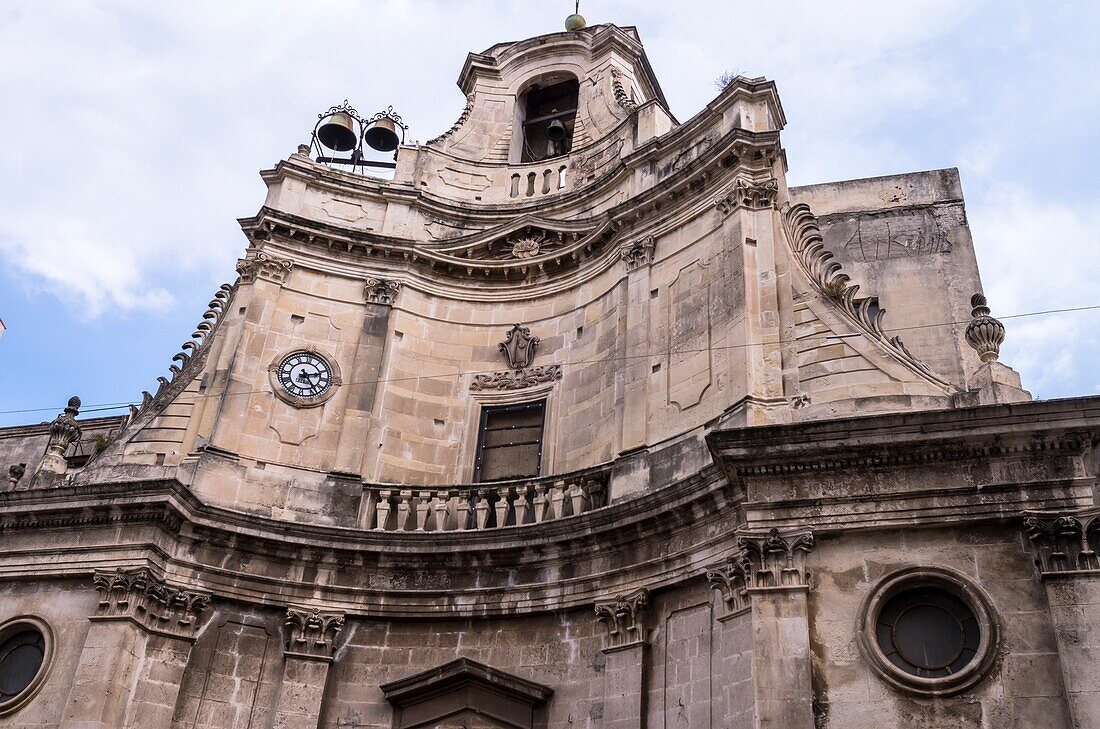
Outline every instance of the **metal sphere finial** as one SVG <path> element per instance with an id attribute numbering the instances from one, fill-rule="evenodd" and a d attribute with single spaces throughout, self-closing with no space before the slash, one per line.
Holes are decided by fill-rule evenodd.
<path id="1" fill-rule="evenodd" d="M 579 0 L 576 0 L 575 7 L 575 12 L 567 17 L 565 21 L 565 29 L 568 31 L 577 31 L 586 27 L 586 21 L 584 17 L 579 14 Z"/>

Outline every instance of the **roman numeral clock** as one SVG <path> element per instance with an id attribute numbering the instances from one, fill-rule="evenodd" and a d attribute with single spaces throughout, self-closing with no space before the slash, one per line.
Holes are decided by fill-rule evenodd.
<path id="1" fill-rule="evenodd" d="M 333 359 L 313 347 L 281 353 L 268 368 L 274 394 L 283 400 L 297 407 L 313 407 L 323 404 L 334 394 L 341 381 L 338 367 Z"/>

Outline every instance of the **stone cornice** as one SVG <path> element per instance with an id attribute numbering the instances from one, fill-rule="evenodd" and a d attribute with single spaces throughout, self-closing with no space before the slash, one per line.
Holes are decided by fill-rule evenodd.
<path id="1" fill-rule="evenodd" d="M 324 604 L 324 611 L 390 617 L 418 617 L 508 614 L 586 606 L 612 590 L 619 594 L 643 587 L 667 586 L 694 577 L 690 566 L 695 559 L 717 560 L 732 548 L 728 535 L 735 499 L 713 468 L 701 475 L 620 504 L 553 522 L 475 532 L 392 533 L 287 522 L 205 505 L 183 485 L 172 481 L 74 487 L 0 495 L 0 531 L 10 549 L 0 557 L 0 579 L 29 574 L 69 577 L 87 574 L 108 542 L 115 562 L 157 564 L 172 581 L 196 584 L 220 598 L 288 605 Z M 322 587 L 315 581 L 286 577 L 302 573 L 306 566 L 326 575 Z M 49 528 L 50 550 L 17 546 L 36 543 Z M 235 554 L 234 566 L 228 566 L 224 555 Z M 68 541 L 64 535 L 80 533 L 80 540 Z"/>
<path id="2" fill-rule="evenodd" d="M 856 468 L 897 466 L 1057 451 L 1076 456 L 1086 452 L 1100 436 L 1100 396 L 1062 400 L 844 418 L 713 432 L 706 438 L 711 450 L 732 477 L 790 474 Z"/>
<path id="3" fill-rule="evenodd" d="M 539 216 L 519 216 L 498 211 L 482 222 L 497 226 L 440 245 L 415 242 L 311 220 L 266 207 L 255 217 L 239 221 L 256 246 L 267 248 L 269 240 L 284 249 L 293 244 L 309 251 L 312 263 L 303 255 L 295 263 L 309 268 L 331 257 L 334 266 L 348 264 L 386 276 L 398 275 L 435 295 L 483 300 L 514 300 L 540 297 L 575 286 L 613 266 L 620 259 L 619 248 L 627 242 L 660 235 L 664 229 L 675 225 L 684 213 L 706 208 L 710 193 L 742 171 L 760 168 L 754 174 L 765 172 L 778 148 L 774 135 L 736 132 L 721 139 L 701 156 L 685 164 L 661 184 L 636 195 L 605 214 L 588 220 L 555 221 L 549 214 L 568 217 L 568 210 L 550 211 L 545 202 Z M 501 241 L 519 229 L 528 227 L 569 234 L 564 244 L 553 246 L 531 258 L 495 260 L 484 257 L 484 249 L 501 248 Z M 476 214 L 469 208 L 454 213 L 468 221 Z"/>

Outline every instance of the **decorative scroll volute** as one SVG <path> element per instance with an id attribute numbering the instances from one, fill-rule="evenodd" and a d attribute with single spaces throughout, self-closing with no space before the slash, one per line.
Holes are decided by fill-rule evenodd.
<path id="1" fill-rule="evenodd" d="M 644 644 L 647 640 L 645 621 L 648 605 L 649 590 L 641 588 L 630 593 L 618 595 L 609 600 L 596 602 L 595 607 L 598 622 L 603 623 L 607 631 L 607 641 L 603 652 L 610 652 Z"/>
<path id="2" fill-rule="evenodd" d="M 291 608 L 287 609 L 284 625 L 286 654 L 322 660 L 331 660 L 335 650 L 337 637 L 343 628 L 346 614 L 322 612 L 317 608 Z"/>
<path id="3" fill-rule="evenodd" d="M 132 619 L 151 631 L 189 640 L 194 638 L 200 623 L 200 616 L 209 608 L 211 599 L 209 593 L 176 587 L 155 576 L 147 567 L 110 571 L 96 570 L 92 581 L 100 596 L 94 620 Z"/>
<path id="4" fill-rule="evenodd" d="M 475 375 L 470 389 L 474 391 L 503 390 L 516 390 L 556 381 L 562 378 L 562 368 L 560 364 L 531 367 L 516 370 L 502 371 Z"/>

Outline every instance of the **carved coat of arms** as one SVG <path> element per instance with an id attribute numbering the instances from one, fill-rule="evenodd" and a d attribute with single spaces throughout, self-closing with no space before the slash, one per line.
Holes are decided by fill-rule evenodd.
<path id="1" fill-rule="evenodd" d="M 530 366 L 534 358 L 536 349 L 540 341 L 539 337 L 531 335 L 529 328 L 515 324 L 511 330 L 507 333 L 505 341 L 499 344 L 499 348 L 504 354 L 511 369 L 521 369 Z"/>

